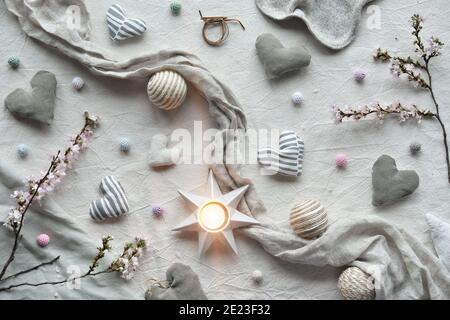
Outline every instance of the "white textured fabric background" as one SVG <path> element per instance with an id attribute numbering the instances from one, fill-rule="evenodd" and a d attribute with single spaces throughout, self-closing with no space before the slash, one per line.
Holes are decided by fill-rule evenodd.
<path id="1" fill-rule="evenodd" d="M 427 92 L 414 90 L 407 81 L 397 81 L 389 74 L 388 65 L 374 63 L 371 57 L 378 45 L 410 54 L 412 50 L 408 18 L 415 12 L 425 17 L 425 35 L 439 35 L 443 41 L 450 44 L 448 5 L 446 0 L 412 1 L 374 1 L 381 11 L 381 29 L 368 30 L 366 22 L 368 16 L 364 11 L 357 39 L 347 48 L 337 53 L 326 49 L 313 38 L 300 21 L 276 23 L 262 15 L 252 1 L 184 0 L 182 15 L 171 16 L 168 1 L 145 0 L 101 1 L 86 1 L 92 20 L 92 40 L 100 43 L 122 58 L 163 49 L 181 49 L 197 54 L 211 72 L 230 87 L 244 107 L 250 128 L 294 129 L 305 141 L 306 152 L 303 175 L 297 181 L 260 175 L 258 166 L 243 166 L 243 175 L 251 178 L 268 211 L 257 219 L 288 228 L 289 208 L 302 199 L 318 199 L 327 208 L 331 224 L 344 216 L 377 215 L 406 230 L 432 248 L 425 220 L 425 213 L 432 213 L 450 223 L 448 207 L 450 186 L 447 181 L 441 132 L 437 124 L 426 120 L 418 127 L 414 122 L 401 126 L 393 119 L 379 126 L 371 121 L 334 125 L 329 107 L 335 103 L 361 104 L 379 99 L 388 102 L 396 99 L 432 107 Z M 197 258 L 197 240 L 195 236 L 174 234 L 169 229 L 189 214 L 176 189 L 203 192 L 207 175 L 206 165 L 182 165 L 165 170 L 151 170 L 146 163 L 151 137 L 157 133 L 168 133 L 177 128 L 193 128 L 195 120 L 202 120 L 204 128 L 211 126 L 205 103 L 191 91 L 186 104 L 176 112 L 166 113 L 150 105 L 145 92 L 145 84 L 93 76 L 77 63 L 27 38 L 1 1 L 0 6 L 0 53 L 4 63 L 0 63 L 0 98 L 18 87 L 28 88 L 31 77 L 40 69 L 56 73 L 58 83 L 55 119 L 51 126 L 43 130 L 17 121 L 2 107 L 0 113 L 0 158 L 26 176 L 48 167 L 48 155 L 63 147 L 70 135 L 76 133 L 82 125 L 82 111 L 87 110 L 102 116 L 102 123 L 89 150 L 85 152 L 58 192 L 50 196 L 74 216 L 91 234 L 98 235 L 113 234 L 117 245 L 135 235 L 145 235 L 150 239 L 151 248 L 136 279 L 145 292 L 145 278 L 162 278 L 168 266 L 175 261 L 181 261 L 191 266 L 198 274 L 208 298 L 241 299 L 339 299 L 336 284 L 340 270 L 332 268 L 316 268 L 288 264 L 271 257 L 255 243 L 238 235 L 239 257 L 224 248 L 215 245 L 204 260 Z M 407 200 L 390 207 L 375 209 L 371 204 L 371 166 L 380 154 L 388 154 L 395 158 L 400 169 L 415 169 L 422 180 L 419 189 Z M 273 32 L 286 46 L 304 44 L 312 54 L 311 66 L 296 75 L 273 81 L 268 81 L 254 48 L 255 39 L 261 32 Z M 133 213 L 118 222 L 94 223 L 88 215 L 89 202 L 99 197 L 98 185 L 106 174 L 116 175 L 128 193 Z M 109 40 L 105 18 L 107 8 L 114 3 L 120 3 L 129 17 L 139 17 L 147 22 L 148 30 L 143 37 L 122 43 L 113 43 Z M 238 25 L 230 25 L 230 38 L 221 48 L 210 47 L 202 40 L 198 8 L 206 15 L 225 15 L 239 18 L 248 30 L 242 31 Z M 446 48 L 443 56 L 433 61 L 432 70 L 443 119 L 450 126 L 449 52 Z M 351 162 L 346 170 L 336 170 L 333 157 L 339 152 L 347 153 Z M 162 203 L 167 211 L 162 220 L 154 219 L 149 208 L 151 203 Z M 118 143 L 119 137 L 128 137 L 133 145 L 129 155 L 120 154 Z M 307 101 L 300 108 L 291 105 L 290 96 L 295 91 L 302 91 Z M 30 146 L 30 156 L 25 160 L 18 159 L 15 149 L 20 142 Z M 423 152 L 417 157 L 410 157 L 408 146 L 412 140 L 423 143 Z M 354 68 L 366 69 L 369 75 L 362 85 L 353 80 Z M 87 83 L 79 94 L 71 88 L 71 79 L 80 75 Z M 259 268 L 264 274 L 264 284 L 257 286 L 251 282 L 251 272 Z M 5 61 L 14 54 L 23 62 L 17 71 L 11 70 Z"/>

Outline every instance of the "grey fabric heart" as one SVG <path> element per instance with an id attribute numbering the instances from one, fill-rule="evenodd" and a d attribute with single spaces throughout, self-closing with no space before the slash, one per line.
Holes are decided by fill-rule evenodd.
<path id="1" fill-rule="evenodd" d="M 266 33 L 260 35 L 257 39 L 255 44 L 257 53 L 263 64 L 269 78 L 275 78 L 289 72 L 298 70 L 309 65 L 310 64 L 311 56 L 304 47 L 299 47 L 285 48 L 282 44 L 273 34 Z"/>
<path id="2" fill-rule="evenodd" d="M 306 25 L 311 32 L 321 43 L 330 48 L 336 50 L 344 48 L 352 42 L 355 37 L 362 10 L 365 5 L 374 0 L 270 0 L 255 0 L 258 7 L 264 14 L 275 20 L 285 20 L 293 18 L 298 18 L 304 21 Z"/>
<path id="3" fill-rule="evenodd" d="M 381 155 L 373 165 L 372 176 L 373 193 L 372 204 L 375 206 L 380 206 L 394 203 L 403 198 L 413 193 L 419 185 L 419 177 L 415 171 L 411 170 L 398 171 L 395 160 L 391 157 L 387 155 Z"/>
<path id="4" fill-rule="evenodd" d="M 18 117 L 34 120 L 40 122 L 40 123 L 51 124 L 54 116 L 54 106 L 56 94 L 56 89 L 57 83 L 55 75 L 53 73 L 46 71 L 38 71 L 33 77 L 30 83 L 32 89 L 31 93 L 26 91 L 23 89 L 17 89 L 8 95 L 5 100 L 5 107 L 14 115 Z"/>
<path id="5" fill-rule="evenodd" d="M 202 288 L 197 275 L 189 266 L 179 263 L 174 263 L 169 268 L 166 273 L 167 280 L 169 284 L 169 288 L 164 288 L 155 286 L 148 290 L 145 295 L 145 300 L 208 300 Z"/>

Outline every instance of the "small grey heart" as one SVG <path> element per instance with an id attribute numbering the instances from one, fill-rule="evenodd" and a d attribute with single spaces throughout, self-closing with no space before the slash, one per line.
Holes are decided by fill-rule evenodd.
<path id="1" fill-rule="evenodd" d="M 257 53 L 263 64 L 267 75 L 271 78 L 275 78 L 289 72 L 298 70 L 309 65 L 310 64 L 311 56 L 304 47 L 297 47 L 285 48 L 282 44 L 273 34 L 266 33 L 260 35 L 257 39 L 255 44 Z"/>
<path id="2" fill-rule="evenodd" d="M 411 170 L 405 170 L 401 171 L 397 169 L 395 160 L 391 157 L 386 155 L 383 155 L 377 159 L 373 166 L 372 173 L 372 179 L 373 191 L 372 204 L 375 206 L 380 206 L 394 203 L 403 198 L 413 193 L 419 185 L 419 177 L 415 171 Z"/>
<path id="3" fill-rule="evenodd" d="M 47 124 L 51 124 L 54 116 L 54 106 L 56 94 L 56 89 L 57 83 L 55 75 L 47 71 L 38 71 L 33 77 L 30 82 L 32 90 L 29 92 L 23 89 L 17 89 L 8 95 L 5 100 L 5 107 L 15 116 L 32 120 Z"/>

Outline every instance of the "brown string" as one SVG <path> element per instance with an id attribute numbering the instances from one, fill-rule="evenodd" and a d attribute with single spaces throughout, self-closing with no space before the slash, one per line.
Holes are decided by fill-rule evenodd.
<path id="1" fill-rule="evenodd" d="M 229 22 L 238 22 L 245 31 L 245 27 L 238 19 L 225 17 L 226 16 L 214 16 L 204 17 L 200 10 L 199 12 L 201 20 L 203 20 L 204 24 L 203 28 L 202 33 L 204 39 L 209 45 L 214 46 L 218 46 L 222 45 L 229 35 L 229 28 L 227 24 Z M 221 31 L 221 37 L 217 40 L 210 40 L 207 36 L 207 29 L 216 25 L 220 25 Z"/>

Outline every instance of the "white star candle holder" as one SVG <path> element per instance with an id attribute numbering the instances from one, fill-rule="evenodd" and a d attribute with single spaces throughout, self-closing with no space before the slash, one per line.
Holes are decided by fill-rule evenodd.
<path id="1" fill-rule="evenodd" d="M 208 178 L 208 189 L 210 198 L 200 196 L 184 191 L 179 191 L 180 195 L 187 201 L 189 205 L 195 209 L 193 213 L 179 225 L 172 229 L 174 231 L 191 231 L 198 232 L 199 246 L 199 255 L 203 256 L 216 239 L 220 240 L 228 245 L 232 249 L 235 254 L 238 254 L 237 248 L 233 233 L 233 229 L 259 223 L 258 221 L 253 218 L 238 211 L 237 206 L 243 197 L 249 186 L 247 185 L 234 190 L 226 194 L 222 194 L 212 171 L 210 170 Z"/>

